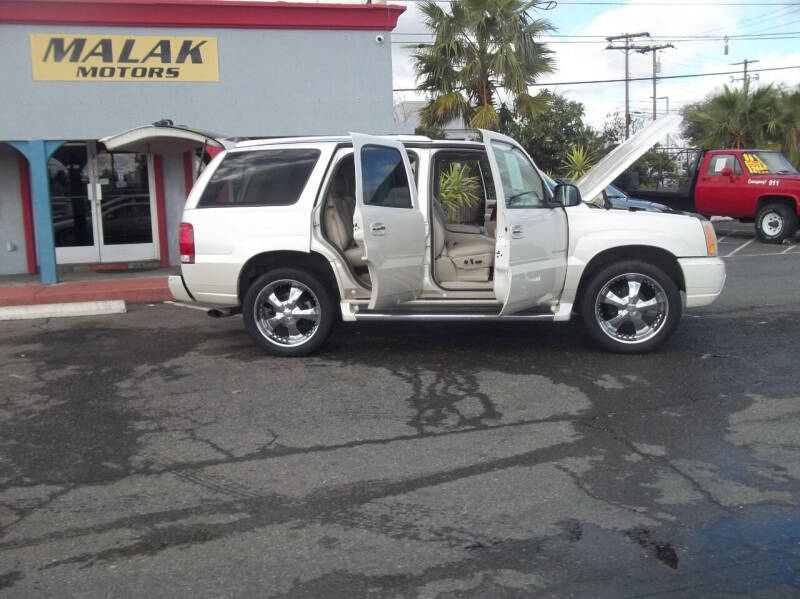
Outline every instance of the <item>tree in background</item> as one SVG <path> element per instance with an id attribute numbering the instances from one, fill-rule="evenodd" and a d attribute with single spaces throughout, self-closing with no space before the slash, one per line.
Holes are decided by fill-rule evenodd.
<path id="1" fill-rule="evenodd" d="M 563 164 L 572 147 L 579 145 L 596 155 L 605 146 L 599 134 L 583 123 L 584 109 L 583 104 L 545 90 L 540 95 L 547 102 L 547 107 L 534 121 L 520 118 L 504 104 L 500 111 L 500 131 L 518 141 L 530 155 L 542 170 L 559 175 Z"/>
<path id="2" fill-rule="evenodd" d="M 783 135 L 783 143 L 782 150 L 787 157 L 796 167 L 800 167 L 800 87 L 791 92 L 785 90 L 781 96 L 781 121 L 780 125 Z"/>
<path id="3" fill-rule="evenodd" d="M 540 94 L 532 97 L 527 89 L 539 76 L 553 71 L 552 53 L 544 44 L 535 40 L 541 33 L 551 31 L 553 27 L 545 20 L 532 18 L 527 12 L 536 8 L 541 0 L 451 0 L 448 12 L 433 0 L 426 0 L 420 4 L 424 24 L 435 35 L 432 44 L 418 46 L 412 58 L 419 83 L 418 88 L 432 95 L 432 100 L 420 111 L 421 125 L 429 127 L 440 127 L 459 117 L 467 126 L 496 130 L 500 124 L 498 90 L 502 87 L 513 102 L 516 113 L 522 118 L 529 120 L 546 109 L 546 99 Z"/>
<path id="4" fill-rule="evenodd" d="M 697 145 L 709 148 L 730 148 L 765 147 L 779 137 L 781 92 L 771 84 L 747 91 L 734 89 L 725 85 L 723 91 L 699 103 L 687 106 L 683 113 L 687 125 L 684 130 L 684 135 Z"/>

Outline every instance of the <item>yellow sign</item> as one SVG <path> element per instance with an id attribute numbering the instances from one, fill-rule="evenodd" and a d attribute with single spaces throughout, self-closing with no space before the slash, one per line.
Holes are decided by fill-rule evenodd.
<path id="1" fill-rule="evenodd" d="M 749 172 L 753 174 L 760 174 L 769 173 L 769 168 L 757 154 L 743 153 L 742 156 Z"/>
<path id="2" fill-rule="evenodd" d="M 55 34 L 31 33 L 30 37 L 31 53 L 34 80 L 49 81 L 219 81 L 217 39 L 212 37 L 164 37 L 160 36 Z"/>

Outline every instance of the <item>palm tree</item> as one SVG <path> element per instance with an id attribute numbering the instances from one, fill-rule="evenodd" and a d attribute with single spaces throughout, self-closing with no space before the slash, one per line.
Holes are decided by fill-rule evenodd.
<path id="1" fill-rule="evenodd" d="M 781 128 L 781 93 L 771 84 L 748 91 L 732 89 L 725 85 L 723 92 L 697 105 L 690 107 L 684 115 L 694 136 L 694 142 L 705 147 L 728 148 L 763 147 L 775 139 Z"/>
<path id="2" fill-rule="evenodd" d="M 792 92 L 784 92 L 782 96 L 782 128 L 784 132 L 783 152 L 792 163 L 796 166 L 800 165 L 800 87 Z"/>
<path id="3" fill-rule="evenodd" d="M 546 107 L 546 99 L 528 94 L 528 88 L 540 75 L 554 71 L 551 51 L 535 39 L 542 33 L 553 30 L 546 20 L 532 19 L 528 12 L 537 6 L 541 0 L 452 0 L 447 11 L 431 0 L 425 0 L 420 6 L 424 24 L 435 34 L 432 44 L 418 46 L 413 58 L 419 89 L 430 93 L 433 99 L 419 112 L 424 126 L 442 126 L 457 117 L 473 128 L 497 129 L 499 122 L 498 110 L 499 106 L 498 89 L 503 88 L 514 102 L 516 111 L 525 118 L 531 119 Z"/>
<path id="4" fill-rule="evenodd" d="M 582 145 L 573 145 L 562 161 L 562 166 L 565 176 L 571 180 L 575 180 L 581 177 L 590 170 L 596 161 L 596 157 L 590 149 L 588 150 Z"/>

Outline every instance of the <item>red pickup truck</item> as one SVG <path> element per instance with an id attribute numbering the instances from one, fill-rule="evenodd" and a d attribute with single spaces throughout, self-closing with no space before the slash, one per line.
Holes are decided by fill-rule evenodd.
<path id="1" fill-rule="evenodd" d="M 748 149 L 744 150 L 707 150 L 700 153 L 690 171 L 688 190 L 674 192 L 637 189 L 631 192 L 635 197 L 662 203 L 674 209 L 693 211 L 708 216 L 716 215 L 733 217 L 743 222 L 754 222 L 757 236 L 765 242 L 780 243 L 785 239 L 791 239 L 797 230 L 800 211 L 800 174 L 780 152 Z"/>

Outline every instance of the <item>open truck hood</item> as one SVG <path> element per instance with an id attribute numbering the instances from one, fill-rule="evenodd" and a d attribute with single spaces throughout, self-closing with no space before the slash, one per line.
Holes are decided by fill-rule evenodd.
<path id="1" fill-rule="evenodd" d="M 183 126 L 154 124 L 135 128 L 124 132 L 106 137 L 99 140 L 110 151 L 127 151 L 165 155 L 178 154 L 188 151 L 192 151 L 198 147 L 209 146 L 224 149 L 235 145 L 218 135 L 204 131 Z"/>
<path id="2" fill-rule="evenodd" d="M 583 176 L 575 181 L 575 185 L 579 188 L 583 201 L 590 201 L 599 194 L 623 172 L 668 133 L 680 124 L 682 117 L 678 115 L 670 115 L 655 120 L 610 152 Z"/>

